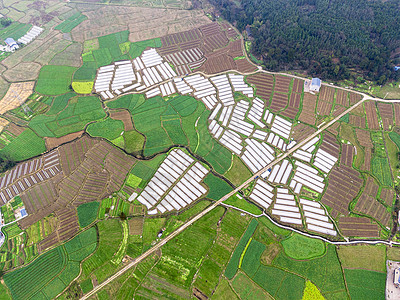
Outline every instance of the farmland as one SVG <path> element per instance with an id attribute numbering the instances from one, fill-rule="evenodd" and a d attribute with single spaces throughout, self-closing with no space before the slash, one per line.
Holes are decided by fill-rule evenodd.
<path id="1" fill-rule="evenodd" d="M 69 85 L 70 87 L 73 72 L 76 70 L 74 67 L 64 66 L 60 66 L 48 65 L 41 68 L 39 75 L 37 84 L 35 89 L 38 93 L 48 95 L 56 95 L 65 93 L 69 91 Z"/>
<path id="2" fill-rule="evenodd" d="M 27 216 L 3 228 L 7 240 L 0 250 L 0 271 L 6 272 L 0 294 L 10 293 L 14 298 L 53 298 L 63 291 L 62 299 L 87 293 L 198 214 L 253 176 L 255 180 L 216 207 L 136 266 L 100 290 L 94 298 L 172 298 L 281 299 L 309 297 L 341 298 L 381 297 L 385 257 L 398 257 L 395 251 L 384 246 L 335 246 L 276 226 L 265 214 L 276 222 L 336 241 L 346 238 L 387 238 L 392 227 L 392 209 L 396 195 L 395 185 L 398 181 L 392 173 L 396 165 L 396 146 L 400 149 L 398 105 L 367 101 L 262 174 L 253 175 L 358 101 L 361 95 L 330 85 L 323 85 L 319 93 L 304 92 L 304 80 L 284 74 L 260 72 L 247 60 L 242 38 L 226 21 L 210 22 L 199 9 L 177 11 L 158 7 L 183 7 L 187 2 L 172 1 L 151 3 L 147 2 L 94 3 L 48 3 L 38 10 L 39 3 L 30 5 L 18 0 L 7 9 L 18 15 L 17 7 L 38 12 L 31 24 L 44 23 L 45 32 L 39 38 L 3 60 L 0 70 L 10 87 L 3 100 L 0 141 L 0 155 L 21 162 L 0 178 L 0 202 L 5 223 L 14 221 L 15 199 L 24 205 Z M 118 83 L 118 70 L 125 68 L 132 86 Z M 108 94 L 98 88 L 107 72 L 111 79 L 105 84 Z M 361 289 L 362 285 L 372 285 L 371 294 Z"/>
<path id="3" fill-rule="evenodd" d="M 78 235 L 73 239 L 64 245 L 58 247 L 42 255 L 29 265 L 25 267 L 4 275 L 4 280 L 14 299 L 27 299 L 28 295 L 30 296 L 52 298 L 58 294 L 79 274 L 80 262 L 95 250 L 97 243 L 96 229 L 92 228 Z"/>

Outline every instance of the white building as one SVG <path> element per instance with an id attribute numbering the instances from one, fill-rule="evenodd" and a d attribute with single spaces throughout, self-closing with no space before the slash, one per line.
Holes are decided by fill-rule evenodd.
<path id="1" fill-rule="evenodd" d="M 317 92 L 319 92 L 321 85 L 322 82 L 321 81 L 319 78 L 312 78 L 310 85 L 310 91 Z"/>

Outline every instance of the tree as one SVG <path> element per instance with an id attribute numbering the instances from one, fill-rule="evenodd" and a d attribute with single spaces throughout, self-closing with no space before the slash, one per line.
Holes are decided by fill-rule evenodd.
<path id="1" fill-rule="evenodd" d="M 6 27 L 10 25 L 11 25 L 12 21 L 9 19 L 5 18 L 1 18 L 0 24 L 4 27 Z"/>

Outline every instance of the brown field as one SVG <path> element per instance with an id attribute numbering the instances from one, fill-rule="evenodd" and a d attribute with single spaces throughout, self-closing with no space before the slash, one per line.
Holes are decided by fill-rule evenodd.
<path id="1" fill-rule="evenodd" d="M 350 114 L 349 119 L 349 124 L 353 126 L 353 127 L 366 128 L 366 122 L 365 117 L 358 116 Z"/>
<path id="2" fill-rule="evenodd" d="M 280 75 L 276 75 L 275 78 L 275 86 L 274 91 L 277 92 L 288 93 L 289 91 L 289 87 L 292 80 L 292 78 Z"/>
<path id="3" fill-rule="evenodd" d="M 53 177 L 38 184 L 40 177 L 44 178 L 43 170 L 33 165 L 33 170 L 40 170 L 25 176 L 30 185 L 21 195 L 21 196 L 29 215 L 19 222 L 22 228 L 27 228 L 39 220 L 53 213 L 57 215 L 58 225 L 57 230 L 45 238 L 38 247 L 42 251 L 49 247 L 72 237 L 79 229 L 76 213 L 76 207 L 83 203 L 100 200 L 121 188 L 127 174 L 131 168 L 135 160 L 104 140 L 96 139 L 84 135 L 79 139 L 61 146 L 55 150 L 43 156 L 43 167 L 61 171 Z M 30 170 L 30 165 L 19 168 Z M 19 169 L 14 169 L 8 176 L 12 176 L 12 172 L 18 172 Z M 29 161 L 25 163 L 33 163 Z"/>
<path id="4" fill-rule="evenodd" d="M 161 37 L 163 46 L 159 49 L 159 53 L 169 62 L 175 66 L 177 71 L 178 75 L 183 75 L 191 73 L 194 68 L 208 74 L 213 74 L 223 72 L 229 70 L 238 70 L 245 73 L 256 70 L 256 67 L 246 60 L 248 59 L 242 59 L 235 61 L 234 58 L 243 55 L 242 40 L 229 41 L 227 36 L 229 31 L 225 29 L 226 26 L 220 25 L 216 22 L 186 31 L 171 34 Z"/>
<path id="5" fill-rule="evenodd" d="M 240 59 L 234 61 L 236 66 L 236 68 L 234 68 L 240 72 L 245 73 L 249 73 L 255 71 L 257 68 L 246 59 Z"/>
<path id="6" fill-rule="evenodd" d="M 355 147 L 353 145 L 349 144 L 343 144 L 342 147 L 341 160 L 341 164 L 351 167 L 352 165 L 353 160 L 355 151 Z"/>
<path id="7" fill-rule="evenodd" d="M 133 125 L 131 117 L 131 115 L 128 111 L 124 110 L 122 111 L 111 111 L 110 113 L 110 117 L 115 120 L 121 120 L 124 124 L 124 130 L 127 131 L 133 130 Z"/>
<path id="8" fill-rule="evenodd" d="M 329 176 L 328 187 L 326 191 L 322 197 L 322 203 L 332 208 L 331 214 L 335 219 L 339 213 L 344 215 L 348 215 L 348 208 L 349 204 L 357 195 L 363 183 L 363 179 L 360 178 L 360 173 L 353 169 L 342 165 L 338 167 L 336 165 L 332 170 Z"/>
<path id="9" fill-rule="evenodd" d="M 80 137 L 81 137 L 84 132 L 85 131 L 79 131 L 77 132 L 68 134 L 62 137 L 57 138 L 49 137 L 45 137 L 46 148 L 49 150 L 50 150 L 57 147 L 61 145 L 72 141 Z"/>
<path id="10" fill-rule="evenodd" d="M 319 100 L 321 100 L 332 104 L 334 100 L 335 90 L 334 88 L 328 87 L 324 85 L 322 85 L 320 91 L 319 96 Z"/>
<path id="11" fill-rule="evenodd" d="M 8 111 L 18 107 L 32 94 L 35 82 L 29 81 L 30 82 L 12 83 L 10 86 L 6 94 L 0 101 L 0 114 L 3 114 Z"/>
<path id="12" fill-rule="evenodd" d="M 314 125 L 316 120 L 315 109 L 316 108 L 317 96 L 309 93 L 304 94 L 302 110 L 299 119 L 301 121 L 309 124 Z"/>
<path id="13" fill-rule="evenodd" d="M 365 147 L 368 148 L 373 148 L 373 146 L 371 138 L 369 131 L 356 128 L 355 130 L 357 137 L 357 139 L 360 145 Z"/>
<path id="14" fill-rule="evenodd" d="M 336 102 L 336 104 L 340 105 L 344 107 L 349 107 L 349 99 L 348 92 L 345 91 L 340 89 L 337 89 Z"/>
<path id="15" fill-rule="evenodd" d="M 385 206 L 376 200 L 377 195 L 379 186 L 372 177 L 368 177 L 364 190 L 357 202 L 356 207 L 355 205 L 355 210 L 361 213 L 372 216 L 374 219 L 378 220 L 381 224 L 385 226 L 389 226 L 391 214 L 386 210 Z"/>
<path id="16" fill-rule="evenodd" d="M 35 189 L 37 184 L 43 184 L 46 180 L 57 176 L 60 172 L 58 156 L 57 151 L 54 151 L 42 156 L 43 159 L 36 158 L 19 164 L 15 167 L 4 174 L 0 181 L 0 202 L 5 203 L 18 194 L 22 194 L 25 192 L 29 194 L 31 190 Z M 26 206 L 28 213 L 30 213 L 38 210 L 45 206 L 50 200 L 46 198 L 40 199 L 31 199 L 34 205 L 27 204 Z M 46 187 L 51 193 L 52 187 Z M 37 195 L 36 191 L 34 195 Z"/>
<path id="17" fill-rule="evenodd" d="M 380 228 L 376 223 L 371 223 L 370 219 L 363 217 L 341 217 L 339 220 L 339 226 L 340 230 L 344 236 L 351 237 L 379 237 Z"/>
<path id="18" fill-rule="evenodd" d="M 394 106 L 395 118 L 395 123 L 396 125 L 400 125 L 400 103 L 394 103 L 393 106 Z"/>
<path id="19" fill-rule="evenodd" d="M 52 59 L 49 64 L 56 65 L 63 65 L 75 67 L 80 67 L 82 62 L 81 63 L 82 44 L 78 43 L 74 43 L 70 45 L 67 48 L 61 52 L 56 54 Z"/>
<path id="20" fill-rule="evenodd" d="M 316 131 L 316 129 L 312 127 L 302 123 L 299 123 L 294 126 L 292 134 L 293 139 L 298 142 L 302 140 L 312 134 Z"/>
<path id="21" fill-rule="evenodd" d="M 391 188 L 382 188 L 379 198 L 387 205 L 391 207 L 393 204 L 395 195 L 395 191 Z"/>
<path id="22" fill-rule="evenodd" d="M 336 105 L 334 108 L 334 110 L 332 112 L 332 116 L 335 117 L 339 116 L 342 113 L 346 110 L 346 108 L 341 106 Z"/>
<path id="23" fill-rule="evenodd" d="M 337 158 L 339 158 L 340 148 L 340 146 L 336 139 L 336 137 L 329 133 L 325 133 L 323 139 L 320 149 L 321 149 L 325 151 L 333 156 Z"/>
<path id="24" fill-rule="evenodd" d="M 299 110 L 301 99 L 301 94 L 293 92 L 300 89 L 297 87 L 296 89 L 295 85 L 299 82 L 302 83 L 297 85 L 300 86 L 303 88 L 303 84 L 300 80 L 296 79 L 295 78 L 294 83 L 294 84 L 291 95 L 290 94 L 288 105 L 287 107 L 281 114 L 289 118 L 294 119 L 296 116 Z"/>
<path id="25" fill-rule="evenodd" d="M 128 220 L 129 232 L 130 235 L 142 235 L 143 231 L 144 218 L 142 217 L 136 217 Z"/>
<path id="26" fill-rule="evenodd" d="M 276 113 L 277 112 L 284 109 L 287 106 L 288 102 L 288 96 L 287 94 L 277 93 L 275 91 L 272 97 L 270 109 L 271 111 Z"/>
<path id="27" fill-rule="evenodd" d="M 372 148 L 365 148 L 365 152 L 363 165 L 361 166 L 361 170 L 366 171 L 370 171 L 371 166 L 372 152 Z"/>
<path id="28" fill-rule="evenodd" d="M 43 252 L 46 249 L 60 242 L 66 241 L 71 238 L 79 231 L 79 227 L 77 213 L 75 208 L 68 209 L 62 208 L 54 212 L 56 213 L 58 226 L 56 231 L 49 235 L 38 243 L 38 249 L 39 253 Z"/>
<path id="29" fill-rule="evenodd" d="M 378 109 L 382 120 L 382 124 L 385 131 L 389 131 L 394 124 L 393 123 L 394 119 L 393 112 L 393 108 L 391 104 L 390 103 L 386 103 L 378 102 Z"/>
<path id="30" fill-rule="evenodd" d="M 335 123 L 327 129 L 327 131 L 336 136 L 337 135 L 339 134 L 339 130 L 338 130 L 340 125 L 339 122 L 337 122 Z"/>
<path id="31" fill-rule="evenodd" d="M 258 74 L 251 75 L 246 78 L 246 81 L 250 84 L 254 85 L 256 89 L 256 95 L 263 99 L 267 104 L 267 106 L 269 105 L 269 101 L 273 90 L 274 84 L 274 79 L 273 75 L 271 75 L 263 73 L 256 73 Z"/>
<path id="32" fill-rule="evenodd" d="M 332 109 L 332 103 L 331 103 L 324 101 L 318 100 L 317 109 L 317 114 L 321 116 L 329 116 Z"/>
<path id="33" fill-rule="evenodd" d="M 82 42 L 86 40 L 113 33 L 125 30 L 129 30 L 130 34 L 129 38 L 132 42 L 145 40 L 162 36 L 191 29 L 212 22 L 204 14 L 201 10 L 182 10 L 158 8 L 128 7 L 126 6 L 99 6 L 92 10 L 83 13 L 89 18 L 71 31 L 74 41 Z"/>
<path id="34" fill-rule="evenodd" d="M 367 120 L 368 128 L 374 130 L 379 130 L 380 128 L 378 120 L 377 111 L 376 112 L 375 102 L 373 101 L 369 101 L 364 103 L 365 107 L 366 114 Z"/>
<path id="35" fill-rule="evenodd" d="M 235 64 L 233 59 L 229 56 L 222 54 L 217 54 L 215 55 L 209 56 L 203 65 L 199 70 L 204 72 L 208 74 L 214 74 L 233 69 L 235 69 Z"/>
<path id="36" fill-rule="evenodd" d="M 358 102 L 362 99 L 362 96 L 358 94 L 351 92 L 349 92 L 350 104 L 351 105 L 352 105 Z"/>
<path id="37" fill-rule="evenodd" d="M 303 92 L 304 84 L 304 80 L 302 80 L 295 78 L 293 82 L 292 92 L 299 93 L 301 94 Z"/>

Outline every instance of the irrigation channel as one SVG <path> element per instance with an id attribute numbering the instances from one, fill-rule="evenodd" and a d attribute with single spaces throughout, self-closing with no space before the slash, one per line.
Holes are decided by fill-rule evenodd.
<path id="1" fill-rule="evenodd" d="M 222 202 L 224 201 L 244 188 L 252 181 L 270 168 L 283 160 L 295 151 L 300 148 L 316 136 L 339 120 L 342 117 L 360 105 L 367 100 L 371 100 L 389 102 L 400 102 L 400 100 L 383 100 L 378 98 L 374 98 L 364 93 L 356 92 L 363 97 L 361 100 L 343 112 L 335 118 L 327 123 L 321 125 L 319 129 L 313 134 L 309 136 L 286 152 L 278 156 L 275 160 L 253 175 L 242 184 L 229 193 L 224 196 L 219 200 L 215 202 L 198 214 L 179 227 L 179 228 L 163 239 L 151 248 L 133 260 L 102 283 L 98 285 L 91 291 L 80 298 L 83 300 L 88 299 L 109 283 L 114 280 L 133 267 L 145 259 L 158 249 L 174 238 L 191 225 L 216 207 L 221 204 L 227 206 Z M 372 241 L 368 240 L 360 240 L 337 242 L 331 241 L 320 236 L 306 233 L 287 226 L 282 225 L 276 222 L 269 216 L 263 212 L 263 214 L 255 217 L 266 216 L 277 226 L 307 236 L 307 237 L 319 239 L 328 243 L 336 245 L 347 245 L 363 243 L 370 244 L 400 245 L 400 243 L 391 241 L 377 240 Z M 275 74 L 274 73 L 261 70 L 260 72 Z M 341 88 L 345 90 L 354 92 L 352 89 Z M 298 76 L 289 75 L 296 78 Z"/>

